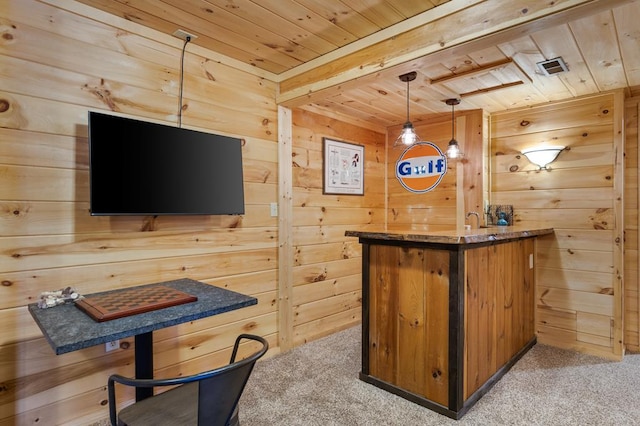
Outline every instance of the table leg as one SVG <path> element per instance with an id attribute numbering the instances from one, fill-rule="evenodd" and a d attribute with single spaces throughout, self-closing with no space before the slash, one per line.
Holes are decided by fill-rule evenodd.
<path id="1" fill-rule="evenodd" d="M 152 332 L 147 332 L 135 336 L 135 377 L 149 379 L 153 378 L 153 339 Z M 153 395 L 153 388 L 136 388 L 136 401 L 140 401 Z"/>

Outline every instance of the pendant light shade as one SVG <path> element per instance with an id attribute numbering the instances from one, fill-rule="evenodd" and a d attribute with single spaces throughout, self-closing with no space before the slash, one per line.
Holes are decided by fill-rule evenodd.
<path id="1" fill-rule="evenodd" d="M 451 128 L 452 138 L 449 142 L 447 149 L 445 153 L 446 157 L 453 160 L 459 159 L 463 157 L 463 153 L 461 151 L 458 143 L 455 137 L 455 126 L 454 107 L 460 103 L 460 99 L 452 98 L 447 100 L 444 102 L 452 107 L 451 118 Z"/>
<path id="2" fill-rule="evenodd" d="M 398 76 L 400 80 L 407 83 L 407 120 L 404 125 L 401 133 L 395 141 L 392 148 L 401 147 L 407 147 L 419 142 L 419 138 L 415 131 L 415 129 L 410 121 L 409 116 L 409 82 L 415 80 L 417 73 L 414 71 L 409 73 Z"/>

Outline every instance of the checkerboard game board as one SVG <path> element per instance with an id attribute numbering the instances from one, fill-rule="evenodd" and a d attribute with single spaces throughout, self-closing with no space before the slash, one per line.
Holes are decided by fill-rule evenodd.
<path id="1" fill-rule="evenodd" d="M 96 321 L 101 322 L 138 314 L 181 304 L 197 301 L 197 297 L 180 291 L 167 286 L 160 285 L 131 289 L 125 289 L 111 292 L 104 294 L 88 295 L 79 301 L 75 302 L 76 306 L 86 313 Z"/>

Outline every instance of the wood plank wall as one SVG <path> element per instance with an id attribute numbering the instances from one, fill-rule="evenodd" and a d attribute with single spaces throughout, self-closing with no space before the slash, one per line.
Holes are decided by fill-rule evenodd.
<path id="1" fill-rule="evenodd" d="M 482 222 L 483 199 L 486 199 L 486 182 L 484 178 L 486 144 L 487 138 L 486 130 L 487 126 L 481 110 L 455 112 L 456 137 L 466 157 L 462 162 L 448 161 L 447 172 L 437 187 L 429 192 L 418 194 L 410 192 L 403 187 L 396 177 L 395 170 L 397 160 L 404 151 L 399 148 L 392 148 L 393 142 L 401 130 L 401 126 L 392 127 L 388 129 L 389 140 L 387 172 L 388 196 L 388 230 L 407 229 L 433 231 L 455 228 L 465 222 L 464 214 L 469 211 L 478 211 Z M 437 114 L 426 120 L 413 122 L 420 140 L 434 142 L 444 153 L 451 138 L 451 114 Z M 457 212 L 459 205 L 463 209 Z"/>
<path id="2" fill-rule="evenodd" d="M 218 55 L 189 44 L 186 57 L 184 126 L 244 138 L 246 213 L 243 217 L 135 218 L 90 217 L 88 213 L 87 110 L 101 110 L 170 124 L 176 122 L 181 41 L 70 1 L 59 1 L 57 7 L 34 0 L 8 0 L 0 10 L 3 23 L 0 89 L 0 277 L 2 284 L 0 355 L 0 424 L 88 424 L 106 415 L 106 377 L 113 372 L 132 374 L 132 339 L 122 341 L 130 347 L 105 355 L 102 346 L 55 357 L 24 307 L 42 291 L 71 285 L 86 293 L 187 276 L 257 296 L 259 305 L 156 333 L 157 375 L 186 374 L 225 362 L 233 337 L 244 330 L 267 336 L 277 353 L 278 232 L 294 232 L 293 340 L 296 345 L 360 322 L 360 248 L 355 240 L 344 238 L 345 229 L 385 225 L 385 187 L 389 185 L 389 226 L 434 229 L 455 224 L 457 195 L 452 170 L 435 193 L 417 195 L 401 190 L 393 172 L 398 153 L 384 150 L 384 134 L 328 118 L 298 111 L 294 112 L 293 219 L 290 230 L 278 229 L 277 218 L 269 216 L 270 204 L 278 201 L 278 165 L 276 84 L 224 64 Z M 543 188 L 539 199 L 523 196 L 522 218 L 539 219 L 540 208 L 555 199 L 561 209 L 552 222 L 561 227 L 575 220 L 580 209 L 586 209 L 589 223 L 611 222 L 609 192 L 594 183 L 607 177 L 613 163 L 601 164 L 600 157 L 611 161 L 611 123 L 598 124 L 598 115 L 586 112 L 592 120 L 581 125 L 590 133 L 569 155 L 573 164 L 589 173 L 556 170 L 564 182 L 586 181 L 589 191 Z M 321 139 L 325 136 L 365 145 L 366 196 L 322 196 Z M 574 322 L 571 313 L 560 308 L 543 330 L 553 329 L 576 336 L 579 330 L 565 325 L 583 323 L 580 333 L 598 341 L 581 343 L 581 347 L 599 353 L 608 314 L 579 311 Z M 611 272 L 567 270 L 577 279 L 581 294 L 609 300 L 597 291 L 612 288 L 594 280 Z M 439 124 L 419 124 L 418 131 L 444 148 L 450 137 L 450 123 L 444 114 Z M 577 230 L 583 244 L 598 247 L 609 242 L 610 228 L 593 232 Z M 483 200 L 482 171 L 465 170 L 464 191 L 475 189 Z M 575 250 L 572 246 L 554 250 L 577 251 L 582 262 L 599 261 L 607 250 Z M 466 118 L 465 136 L 457 135 L 463 145 L 478 133 L 472 118 Z M 503 195 L 502 177 L 494 164 L 495 195 Z M 470 206 L 479 201 L 464 200 Z"/>
<path id="3" fill-rule="evenodd" d="M 640 290 L 638 280 L 639 258 L 638 236 L 639 231 L 638 222 L 638 202 L 639 198 L 638 177 L 639 118 L 640 114 L 640 95 L 626 99 L 625 104 L 625 187 L 624 196 L 625 218 L 625 235 L 624 306 L 624 320 L 625 328 L 624 341 L 628 349 L 636 352 L 640 351 Z"/>
<path id="4" fill-rule="evenodd" d="M 293 114 L 293 149 L 291 162 L 293 187 L 293 221 L 292 225 L 293 247 L 293 343 L 297 345 L 360 323 L 361 317 L 361 247 L 356 238 L 344 236 L 345 230 L 384 226 L 385 192 L 384 178 L 385 162 L 385 134 L 310 112 L 296 110 Z M 365 196 L 323 194 L 323 137 L 364 146 Z"/>
<path id="5" fill-rule="evenodd" d="M 622 231 L 622 190 L 623 176 L 622 153 L 623 146 L 622 133 L 623 96 L 621 91 L 522 110 L 493 114 L 491 123 L 492 201 L 497 204 L 513 204 L 516 222 L 520 224 L 541 224 L 555 228 L 555 236 L 538 240 L 537 291 L 537 334 L 540 342 L 617 359 L 622 356 Z M 551 166 L 551 170 L 538 170 L 519 152 L 523 149 L 543 143 L 568 146 Z"/>
<path id="6" fill-rule="evenodd" d="M 154 333 L 156 376 L 194 373 L 227 362 L 233 338 L 243 331 L 266 336 L 277 353 L 277 218 L 270 216 L 269 203 L 277 201 L 278 150 L 275 96 L 276 84 L 219 63 L 215 55 L 189 44 L 185 61 L 183 126 L 243 138 L 246 214 L 242 216 L 150 217 L 91 217 L 88 211 L 87 110 L 101 110 L 169 124 L 176 124 L 182 41 L 67 1 L 61 3 L 77 7 L 76 13 L 33 0 L 9 0 L 0 7 L 2 22 L 0 97 L 0 282 L 0 327 L 0 424 L 85 425 L 106 416 L 106 384 L 109 373 L 132 374 L 133 339 L 120 341 L 129 348 L 107 354 L 100 346 L 56 357 L 25 308 L 43 291 L 70 286 L 85 294 L 186 276 L 256 296 L 259 305 Z M 124 402 L 133 395 L 121 393 Z"/>

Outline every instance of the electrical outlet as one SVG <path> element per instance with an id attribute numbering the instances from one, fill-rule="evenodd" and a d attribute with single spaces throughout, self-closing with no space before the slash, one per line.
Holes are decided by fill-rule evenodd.
<path id="1" fill-rule="evenodd" d="M 277 217 L 278 215 L 278 204 L 274 202 L 275 203 L 270 203 L 270 209 L 271 217 Z"/>
<path id="2" fill-rule="evenodd" d="M 120 345 L 119 344 L 119 340 L 114 340 L 116 341 L 113 341 L 105 343 L 105 352 L 109 352 L 114 350 L 119 349 Z"/>

